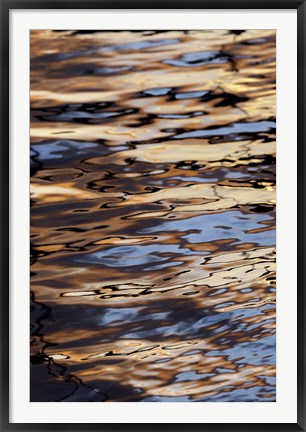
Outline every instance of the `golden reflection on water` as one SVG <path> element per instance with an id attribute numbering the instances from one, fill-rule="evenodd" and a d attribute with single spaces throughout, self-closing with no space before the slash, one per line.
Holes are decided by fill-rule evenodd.
<path id="1" fill-rule="evenodd" d="M 275 32 L 269 30 L 217 31 L 31 31 L 31 401 L 257 401 L 275 401 L 275 150 Z"/>

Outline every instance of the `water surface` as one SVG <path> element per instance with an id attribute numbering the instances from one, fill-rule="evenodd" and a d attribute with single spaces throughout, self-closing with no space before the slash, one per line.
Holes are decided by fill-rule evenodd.
<path id="1" fill-rule="evenodd" d="M 227 31 L 49 31 L 31 31 L 31 401 L 95 402 L 114 401 L 143 402 L 272 402 L 276 400 L 275 367 L 275 83 L 275 32 L 267 30 Z"/>

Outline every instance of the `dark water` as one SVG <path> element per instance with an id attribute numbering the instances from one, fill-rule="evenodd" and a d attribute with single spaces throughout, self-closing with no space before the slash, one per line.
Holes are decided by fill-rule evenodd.
<path id="1" fill-rule="evenodd" d="M 274 31 L 218 31 L 127 32 L 31 31 L 31 401 L 222 401 L 275 401 L 275 41 Z"/>

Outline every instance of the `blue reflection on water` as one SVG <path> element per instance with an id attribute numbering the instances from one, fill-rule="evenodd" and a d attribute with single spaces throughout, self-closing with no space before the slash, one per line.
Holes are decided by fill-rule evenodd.
<path id="1" fill-rule="evenodd" d="M 181 39 L 166 39 L 162 40 L 151 40 L 153 41 L 148 40 L 123 44 L 119 45 L 115 45 L 101 48 L 100 51 L 105 51 L 126 50 L 139 50 L 154 47 L 170 45 L 179 43 Z"/>
<path id="2" fill-rule="evenodd" d="M 30 148 L 30 154 L 31 158 L 35 157 L 41 161 L 64 158 L 67 160 L 79 158 L 81 156 L 87 157 L 92 156 L 102 156 L 110 154 L 117 151 L 126 150 L 128 146 L 114 146 L 110 148 L 104 145 L 92 142 L 88 142 L 72 140 L 66 140 L 60 139 L 58 140 L 52 140 L 42 143 L 32 144 Z"/>
<path id="3" fill-rule="evenodd" d="M 277 127 L 275 121 L 265 121 L 251 122 L 245 122 L 233 123 L 225 127 L 222 127 L 210 129 L 199 129 L 175 135 L 173 138 L 177 139 L 192 138 L 200 138 L 216 136 L 221 136 L 230 134 L 249 133 L 267 132 Z"/>
<path id="4" fill-rule="evenodd" d="M 218 350 L 207 352 L 206 356 L 212 357 L 219 356 L 225 356 L 228 361 L 232 361 L 237 364 L 247 364 L 256 366 L 266 364 L 274 365 L 276 362 L 275 349 L 276 339 L 275 335 L 270 335 L 255 341 L 251 341 L 239 343 L 232 347 L 224 350 Z"/>
<path id="5" fill-rule="evenodd" d="M 224 55 L 219 51 L 200 51 L 198 52 L 192 52 L 183 54 L 181 57 L 177 58 L 164 60 L 163 63 L 171 65 L 181 67 L 179 66 L 188 67 L 201 66 L 209 63 L 214 64 L 220 64 L 228 62 L 228 56 Z"/>
<path id="6" fill-rule="evenodd" d="M 175 382 L 180 382 L 197 380 L 204 379 L 214 375 L 213 373 L 208 373 L 200 374 L 194 371 L 188 371 L 186 372 L 182 372 L 176 375 L 175 378 Z"/>
<path id="7" fill-rule="evenodd" d="M 208 91 L 201 90 L 203 91 L 199 91 L 185 92 L 177 93 L 175 96 L 175 98 L 179 100 L 182 99 L 190 99 L 202 97 L 209 93 L 208 92 Z"/>
<path id="8" fill-rule="evenodd" d="M 85 262 L 96 264 L 100 264 L 111 267 L 118 267 L 116 266 L 126 267 L 137 266 L 152 263 L 159 263 L 159 267 L 155 266 L 149 268 L 151 269 L 164 268 L 162 267 L 173 265 L 177 266 L 179 261 L 175 261 L 172 263 L 167 262 L 167 260 L 184 255 L 205 255 L 209 252 L 194 252 L 177 244 L 166 244 L 154 243 L 149 245 L 125 246 L 116 246 L 108 248 L 89 254 L 83 256 L 76 261 Z"/>
<path id="9" fill-rule="evenodd" d="M 170 220 L 161 224 L 157 227 L 143 228 L 140 232 L 144 234 L 149 233 L 177 231 L 186 233 L 189 229 L 194 231 L 181 237 L 191 243 L 202 243 L 209 242 L 220 239 L 237 239 L 236 244 L 248 242 L 256 243 L 263 246 L 275 245 L 275 230 L 265 230 L 264 232 L 254 233 L 247 232 L 256 228 L 263 227 L 262 222 L 272 220 L 273 216 L 266 214 L 254 213 L 248 214 L 236 210 L 222 213 L 202 215 L 182 220 Z"/>

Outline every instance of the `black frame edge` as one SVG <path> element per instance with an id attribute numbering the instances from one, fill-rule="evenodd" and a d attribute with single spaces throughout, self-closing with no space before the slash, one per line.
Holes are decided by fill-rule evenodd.
<path id="1" fill-rule="evenodd" d="M 304 282 L 304 266 L 305 258 L 304 254 L 305 236 L 304 224 L 305 214 L 305 179 L 304 168 L 306 164 L 304 146 L 305 140 L 306 118 L 305 114 L 306 86 L 305 87 L 306 59 L 305 53 L 306 45 L 305 37 L 306 21 L 306 4 L 304 3 L 298 8 L 297 21 L 297 90 L 297 134 L 298 148 L 297 169 L 298 195 L 297 193 L 298 213 L 298 218 L 297 222 L 298 226 L 297 263 L 297 284 L 298 282 L 297 297 L 298 302 L 297 307 L 298 318 L 297 327 L 297 357 L 298 361 L 297 368 L 297 420 L 300 427 L 305 431 L 305 416 L 304 412 L 305 402 L 305 335 L 305 320 L 304 315 L 305 305 Z"/>
<path id="2" fill-rule="evenodd" d="M 2 140 L 1 144 L 1 208 L 0 216 L 1 218 L 1 232 L 0 236 L 1 250 L 1 260 L 0 267 L 2 287 L 1 292 L 1 310 L 2 314 L 1 327 L 1 346 L 0 350 L 1 354 L 1 385 L 0 400 L 1 398 L 0 415 L 1 429 L 5 430 L 8 424 L 9 410 L 9 318 L 9 84 L 9 24 L 8 20 L 9 14 L 9 9 L 6 4 L 0 3 L 1 22 L 1 95 L 0 100 L 1 114 L 0 127 Z"/>
<path id="3" fill-rule="evenodd" d="M 298 184 L 298 297 L 298 333 L 297 337 L 298 347 L 298 390 L 297 424 L 217 424 L 160 424 L 100 424 L 48 423 L 44 424 L 14 423 L 9 423 L 9 266 L 9 13 L 11 9 L 114 9 L 118 8 L 127 9 L 153 9 L 145 6 L 145 1 L 139 0 L 133 0 L 133 4 L 127 8 L 125 0 L 104 0 L 91 0 L 87 2 L 83 0 L 30 0 L 0 0 L 1 34 L 1 93 L 0 102 L 1 112 L 0 127 L 2 140 L 1 151 L 1 233 L 0 237 L 1 247 L 1 259 L 0 268 L 2 285 L 1 294 L 2 317 L 0 359 L 1 374 L 0 411 L 0 430 L 4 432 L 43 430 L 63 432 L 68 431 L 86 432 L 90 430 L 111 431 L 117 432 L 136 431 L 156 432 L 157 430 L 164 431 L 247 431 L 251 432 L 288 431 L 305 431 L 305 356 L 305 325 L 304 312 L 306 308 L 304 290 L 304 246 L 305 242 L 304 221 L 306 203 L 305 196 L 305 180 L 304 169 L 306 165 L 304 148 L 306 121 L 305 103 L 306 97 L 305 75 L 306 71 L 306 58 L 305 54 L 306 46 L 305 36 L 306 26 L 306 6 L 305 1 L 285 0 L 262 0 L 258 1 L 242 0 L 220 0 L 210 1 L 204 0 L 199 8 L 199 0 L 189 0 L 188 9 L 296 9 L 298 24 L 298 69 L 298 170 L 297 176 Z M 179 9 L 177 0 L 155 0 L 154 9 Z"/>
<path id="4" fill-rule="evenodd" d="M 148 0 L 132 0 L 130 3 L 125 0 L 90 0 L 86 1 L 82 0 L 20 0 L 0 0 L 4 4 L 10 9 L 115 9 L 119 8 L 124 10 L 133 9 L 146 10 L 144 9 L 223 9 L 297 9 L 302 5 L 304 0 L 204 0 L 200 2 L 197 0 L 188 0 L 188 8 L 180 4 L 178 0 L 154 0 L 154 4 Z"/>

